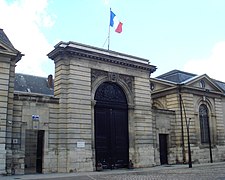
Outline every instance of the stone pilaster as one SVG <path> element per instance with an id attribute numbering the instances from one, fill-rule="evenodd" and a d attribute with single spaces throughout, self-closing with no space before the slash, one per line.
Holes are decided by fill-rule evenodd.
<path id="1" fill-rule="evenodd" d="M 135 130 L 135 144 L 136 158 L 135 163 L 137 167 L 148 167 L 149 165 L 153 165 L 155 164 L 154 159 L 153 136 L 153 127 L 151 106 L 151 102 L 150 85 L 148 77 L 135 77 L 134 86 L 134 104 L 135 108 L 134 108 Z"/>
<path id="2" fill-rule="evenodd" d="M 221 146 L 224 145 L 225 145 L 225 125 L 223 120 L 224 114 L 222 107 L 222 100 L 216 98 L 215 101 L 215 107 L 216 121 L 216 125 L 215 130 L 216 128 L 216 133 L 217 133 L 215 137 L 217 137 L 217 145 Z"/>
<path id="3" fill-rule="evenodd" d="M 68 95 L 68 110 L 67 108 L 68 116 L 67 122 L 68 132 L 68 146 L 67 144 L 68 150 L 68 157 L 67 168 L 69 172 L 80 171 L 93 171 L 92 145 L 92 112 L 91 89 L 91 69 L 87 65 L 85 61 L 81 64 L 77 63 L 81 60 L 77 59 L 72 59 L 70 63 L 69 77 L 68 82 L 68 87 L 67 91 Z"/>
<path id="4" fill-rule="evenodd" d="M 8 98 L 9 91 L 9 87 L 10 63 L 6 62 L 2 62 L 0 56 L 0 85 L 1 83 L 0 90 L 0 132 L 0 173 L 6 173 L 6 156 L 7 132 L 7 123 L 13 123 L 8 121 L 7 122 L 8 115 L 7 117 L 8 109 L 7 111 L 8 107 L 9 96 Z"/>

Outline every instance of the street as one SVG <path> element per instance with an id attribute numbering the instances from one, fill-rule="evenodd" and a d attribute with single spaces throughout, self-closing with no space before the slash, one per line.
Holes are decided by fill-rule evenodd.
<path id="1" fill-rule="evenodd" d="M 149 168 L 137 169 L 129 170 L 125 169 L 115 170 L 108 170 L 100 172 L 65 173 L 49 174 L 22 175 L 10 176 L 0 176 L 1 180 L 29 179 L 36 180 L 40 179 L 47 180 L 105 180 L 225 180 L 225 162 L 221 163 L 217 163 L 196 165 L 194 163 L 193 168 L 188 168 L 188 165 L 174 165 L 160 166 Z"/>

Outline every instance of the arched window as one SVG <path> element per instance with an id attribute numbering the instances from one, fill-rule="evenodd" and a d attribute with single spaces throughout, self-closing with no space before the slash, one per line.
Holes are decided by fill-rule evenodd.
<path id="1" fill-rule="evenodd" d="M 202 104 L 203 105 L 200 105 L 199 109 L 199 113 L 200 127 L 201 139 L 201 143 L 209 143 L 209 124 L 208 109 L 206 105 Z"/>

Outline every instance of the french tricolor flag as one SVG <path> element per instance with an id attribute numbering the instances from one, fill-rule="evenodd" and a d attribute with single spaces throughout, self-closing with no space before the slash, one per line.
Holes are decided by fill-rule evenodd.
<path id="1" fill-rule="evenodd" d="M 115 14 L 115 13 L 112 12 L 110 7 L 110 26 L 115 28 L 115 32 L 120 33 L 122 32 L 122 27 L 123 23 L 120 22 L 117 18 Z"/>

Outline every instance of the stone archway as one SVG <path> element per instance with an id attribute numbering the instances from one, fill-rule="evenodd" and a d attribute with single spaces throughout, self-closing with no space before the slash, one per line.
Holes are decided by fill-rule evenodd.
<path id="1" fill-rule="evenodd" d="M 95 108 L 94 116 L 95 120 L 95 141 L 96 163 L 96 167 L 99 163 L 106 169 L 121 168 L 128 167 L 129 151 L 128 125 L 128 108 L 126 96 L 120 86 L 115 83 L 111 82 L 105 82 L 100 85 L 96 91 L 95 96 L 96 103 Z"/>

